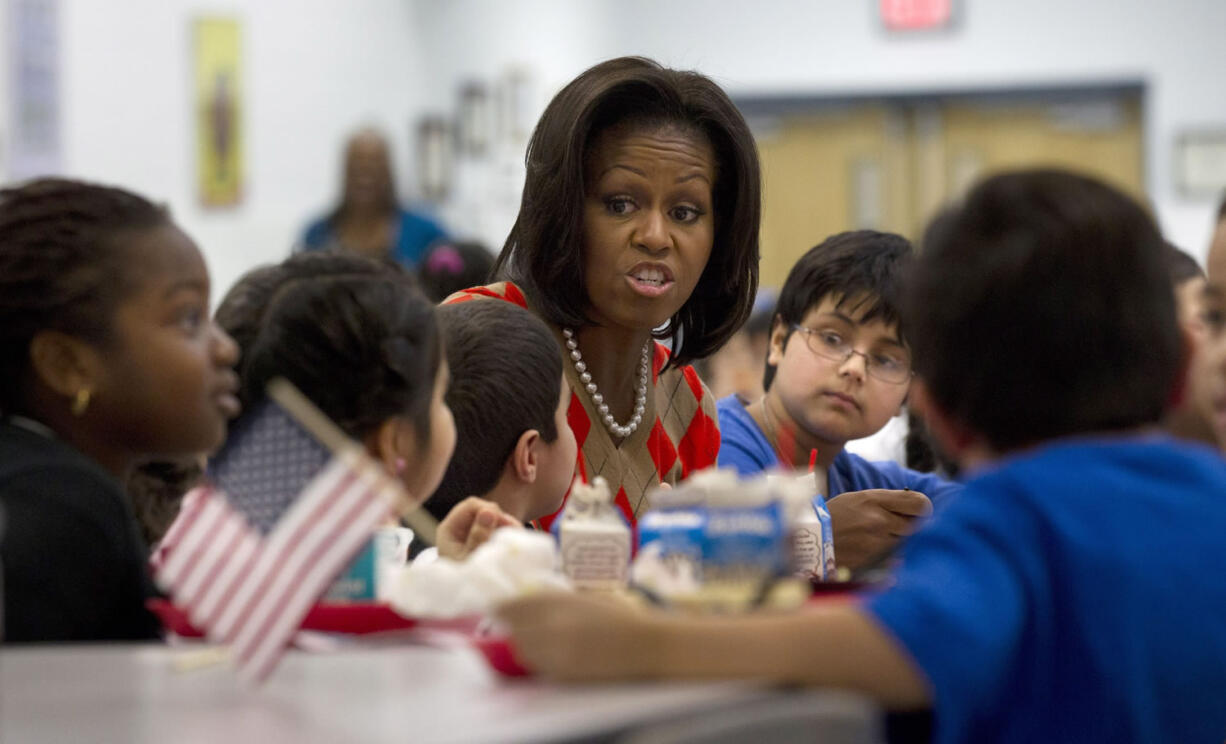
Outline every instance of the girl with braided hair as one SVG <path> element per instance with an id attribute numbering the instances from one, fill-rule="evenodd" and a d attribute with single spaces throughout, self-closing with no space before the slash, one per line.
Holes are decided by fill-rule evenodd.
<path id="1" fill-rule="evenodd" d="M 149 587 L 144 570 L 144 552 L 131 509 L 120 487 L 138 461 L 152 457 L 179 457 L 208 452 L 223 441 L 227 420 L 238 413 L 237 345 L 208 318 L 209 276 L 196 244 L 174 225 L 164 209 L 135 194 L 120 189 L 62 179 L 44 179 L 0 191 L 0 505 L 7 519 L 0 550 L 3 565 L 5 641 L 134 639 L 156 637 L 157 622 L 143 608 Z"/>

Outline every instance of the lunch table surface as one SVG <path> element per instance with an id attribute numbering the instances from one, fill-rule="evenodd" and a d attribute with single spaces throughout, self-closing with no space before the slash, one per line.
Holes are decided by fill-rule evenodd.
<path id="1" fill-rule="evenodd" d="M 226 665 L 181 672 L 182 662 L 199 655 L 200 645 L 120 644 L 8 646 L 0 650 L 0 742 L 82 741 L 101 742 L 219 742 L 230 744 L 249 742 L 486 742 L 604 740 L 671 721 L 697 721 L 744 706 L 800 702 L 789 697 L 822 694 L 790 692 L 748 682 L 557 685 L 527 678 L 507 679 L 490 669 L 481 655 L 467 646 L 363 642 L 320 653 L 290 651 L 265 686 L 246 689 Z"/>

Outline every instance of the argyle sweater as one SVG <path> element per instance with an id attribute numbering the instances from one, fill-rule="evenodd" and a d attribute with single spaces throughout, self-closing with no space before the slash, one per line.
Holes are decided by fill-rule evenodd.
<path id="1" fill-rule="evenodd" d="M 586 483 L 597 476 L 604 476 L 615 496 L 615 502 L 632 526 L 647 506 L 644 494 L 661 481 L 674 485 L 694 471 L 715 465 L 720 442 L 715 402 L 711 393 L 690 365 L 661 372 L 669 357 L 668 348 L 655 342 L 652 360 L 652 385 L 642 423 L 633 434 L 616 446 L 592 403 L 565 349 L 560 329 L 547 322 L 563 350 L 563 367 L 572 390 L 567 418 L 579 445 L 576 472 Z M 443 301 L 447 304 L 489 298 L 508 301 L 535 312 L 518 286 L 510 282 L 501 283 L 461 290 Z M 542 527 L 548 528 L 556 514 L 540 519 Z"/>

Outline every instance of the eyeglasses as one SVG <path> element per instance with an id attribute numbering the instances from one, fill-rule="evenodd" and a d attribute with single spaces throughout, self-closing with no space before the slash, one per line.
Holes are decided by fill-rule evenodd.
<path id="1" fill-rule="evenodd" d="M 907 382 L 913 374 L 909 360 L 905 354 L 875 353 L 867 354 L 855 350 L 851 344 L 838 332 L 830 329 L 812 329 L 793 323 L 791 328 L 805 335 L 807 347 L 815 354 L 828 360 L 844 363 L 854 354 L 864 357 L 867 374 L 880 381 L 891 384 L 901 384 Z"/>

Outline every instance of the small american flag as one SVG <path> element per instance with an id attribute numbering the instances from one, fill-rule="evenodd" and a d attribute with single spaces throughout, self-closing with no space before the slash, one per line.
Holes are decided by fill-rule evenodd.
<path id="1" fill-rule="evenodd" d="M 306 614 L 336 575 L 360 550 L 403 492 L 357 445 L 345 439 L 335 452 L 306 430 L 276 401 L 267 399 L 243 417 L 209 467 L 207 483 L 186 495 L 179 516 L 161 543 L 165 546 L 155 565 L 155 580 L 213 641 L 229 645 L 241 678 L 260 683 L 271 673 Z"/>

